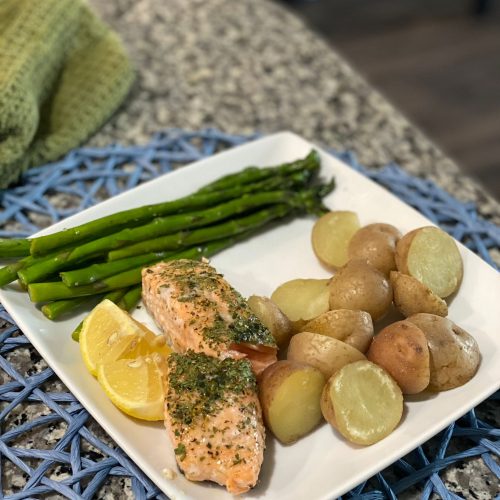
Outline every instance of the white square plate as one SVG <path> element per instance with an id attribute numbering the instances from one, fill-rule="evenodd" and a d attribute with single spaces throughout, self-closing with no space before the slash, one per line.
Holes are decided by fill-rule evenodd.
<path id="1" fill-rule="evenodd" d="M 247 494 L 247 498 L 331 499 L 341 495 L 424 442 L 493 393 L 500 386 L 499 336 L 500 314 L 500 282 L 496 271 L 463 246 L 459 245 L 464 262 L 465 272 L 461 289 L 451 304 L 449 317 L 472 334 L 478 341 L 483 359 L 477 375 L 463 387 L 420 400 L 406 401 L 404 419 L 392 434 L 377 444 L 364 448 L 348 444 L 326 423 L 294 445 L 283 446 L 270 437 L 258 486 Z M 220 499 L 232 497 L 222 488 L 208 483 L 191 483 L 180 474 L 170 481 L 161 472 L 167 468 L 176 470 L 174 454 L 162 424 L 140 422 L 126 416 L 115 408 L 83 365 L 77 343 L 71 340 L 70 333 L 83 316 L 56 322 L 49 321 L 30 303 L 27 295 L 12 285 L 0 291 L 0 300 L 35 347 L 71 391 L 110 435 L 170 498 Z M 180 197 L 225 174 L 237 171 L 248 165 L 273 165 L 305 156 L 314 145 L 292 133 L 282 132 L 226 151 L 156 179 L 80 213 L 38 234 L 45 234 L 123 209 Z M 254 294 L 269 295 L 281 282 L 298 277 L 322 278 L 330 275 L 316 260 L 310 245 L 311 218 L 302 218 L 268 231 L 235 246 L 214 257 L 212 262 L 244 296 Z M 327 153 L 320 151 L 323 175 L 336 178 L 337 186 L 325 201 L 330 209 L 348 209 L 358 212 L 362 224 L 377 222 L 391 223 L 404 232 L 431 222 L 388 192 Z M 133 314 L 153 328 L 152 321 L 142 309 Z"/>

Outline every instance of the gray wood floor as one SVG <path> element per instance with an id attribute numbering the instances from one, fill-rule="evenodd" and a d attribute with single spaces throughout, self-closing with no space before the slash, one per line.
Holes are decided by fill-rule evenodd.
<path id="1" fill-rule="evenodd" d="M 441 0 L 437 2 L 429 0 L 341 0 L 283 1 L 293 10 L 303 17 L 312 28 L 321 34 L 369 81 L 450 156 L 470 175 L 479 180 L 491 194 L 500 200 L 500 6 L 496 0 L 490 0 L 490 11 L 481 17 L 472 13 L 473 2 L 454 0 Z"/>

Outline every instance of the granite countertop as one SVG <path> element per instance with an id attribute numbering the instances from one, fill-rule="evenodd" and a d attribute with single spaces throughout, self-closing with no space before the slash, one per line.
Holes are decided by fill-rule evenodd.
<path id="1" fill-rule="evenodd" d="M 464 175 L 455 164 L 368 84 L 320 38 L 282 6 L 266 0 L 112 0 L 89 0 L 97 11 L 122 37 L 137 68 L 138 79 L 126 102 L 107 124 L 88 142 L 92 145 L 104 145 L 114 142 L 129 144 L 145 144 L 153 132 L 170 127 L 194 129 L 213 126 L 230 133 L 262 133 L 291 130 L 315 142 L 342 150 L 354 150 L 365 166 L 376 168 L 393 161 L 410 173 L 431 179 L 459 199 L 477 203 L 480 214 L 500 225 L 500 205 L 473 180 Z M 481 459 L 473 459 L 442 473 L 443 480 L 457 493 L 467 498 L 492 498 L 498 490 Z M 58 440 L 65 429 L 56 426 L 49 431 L 41 431 L 19 442 L 21 446 L 48 448 Z M 133 497 L 129 479 L 117 478 L 100 490 L 99 498 Z M 32 405 L 23 410 L 21 406 L 9 419 L 8 426 L 17 425 L 46 411 L 42 405 Z M 18 490 L 27 479 L 7 463 L 2 472 L 4 485 Z M 18 365 L 27 370 L 42 370 L 45 362 L 27 348 L 25 354 L 19 354 Z M 499 425 L 498 407 L 486 401 L 477 408 L 478 416 Z M 417 498 L 420 490 L 414 489 L 399 498 Z M 69 471 L 55 470 L 53 476 L 60 479 Z M 53 381 L 52 388 L 62 390 L 59 382 Z"/>
<path id="2" fill-rule="evenodd" d="M 305 26 L 303 22 L 279 4 L 263 0 L 170 0 L 164 3 L 157 0 L 89 0 L 102 17 L 120 33 L 138 70 L 138 81 L 123 109 L 91 140 L 93 144 L 106 144 L 112 141 L 143 143 L 160 128 L 175 127 L 198 129 L 207 126 L 215 126 L 227 132 L 246 133 L 291 130 L 309 139 L 335 148 L 354 150 L 364 165 L 375 168 L 393 161 L 412 174 L 429 177 L 459 199 L 476 201 L 482 214 L 500 223 L 500 204 L 486 194 L 477 183 L 462 173 L 459 168 L 361 77 L 318 36 Z"/>

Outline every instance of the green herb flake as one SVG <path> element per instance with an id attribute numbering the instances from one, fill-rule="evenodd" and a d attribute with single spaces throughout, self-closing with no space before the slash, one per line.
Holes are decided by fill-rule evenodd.
<path id="1" fill-rule="evenodd" d="M 234 458 L 233 461 L 233 466 L 237 465 L 241 463 L 246 463 L 246 460 L 242 457 L 240 457 L 239 453 L 236 453 Z"/>
<path id="2" fill-rule="evenodd" d="M 243 344 L 250 344 L 276 347 L 275 340 L 270 332 L 251 311 L 243 297 L 211 266 L 202 262 L 185 259 L 173 261 L 168 265 L 172 271 L 169 278 L 176 282 L 178 292 L 175 299 L 181 302 L 191 302 L 198 308 L 208 311 L 213 311 L 213 322 L 207 326 L 203 326 L 203 337 L 210 347 L 216 349 L 218 345 Z M 220 312 L 220 303 L 226 304 L 227 308 L 223 318 Z M 196 322 L 191 319 L 190 324 L 194 326 Z"/>
<path id="3" fill-rule="evenodd" d="M 190 426 L 196 419 L 217 414 L 227 403 L 235 404 L 244 394 L 256 394 L 256 380 L 249 361 L 245 359 L 237 360 L 230 358 L 222 360 L 188 350 L 187 354 L 172 353 L 168 358 L 169 370 L 169 379 L 167 399 L 167 408 L 174 423 L 185 426 Z"/>
<path id="4" fill-rule="evenodd" d="M 175 455 L 177 455 L 178 456 L 180 461 L 182 461 L 185 459 L 186 455 L 186 449 L 184 444 L 180 443 L 174 450 Z"/>

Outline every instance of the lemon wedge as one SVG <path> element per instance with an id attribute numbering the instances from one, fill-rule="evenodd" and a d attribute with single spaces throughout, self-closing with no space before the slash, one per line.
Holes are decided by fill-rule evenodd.
<path id="1" fill-rule="evenodd" d="M 166 365 L 166 357 L 172 352 L 162 335 L 157 336 L 144 325 L 138 322 L 127 313 L 109 300 L 102 300 L 90 313 L 84 321 L 80 335 L 80 349 L 83 360 L 90 373 L 96 376 L 100 384 L 111 401 L 126 414 L 140 419 L 152 421 L 163 419 L 163 405 L 164 399 L 163 376 Z"/>
<path id="2" fill-rule="evenodd" d="M 114 404 L 127 415 L 144 420 L 152 421 L 163 420 L 164 393 L 163 380 L 163 372 L 165 365 L 164 358 L 160 355 L 155 354 L 146 356 L 141 356 L 134 359 L 121 359 L 98 364 L 97 377 L 99 382 L 107 395 Z"/>
<path id="3" fill-rule="evenodd" d="M 131 360 L 143 356 L 151 355 L 154 353 L 160 354 L 166 358 L 172 351 L 166 344 L 163 336 L 157 336 L 148 330 L 148 332 L 131 335 L 127 335 L 120 337 L 109 345 L 109 347 L 103 354 L 97 364 L 97 366 L 120 359 L 126 359 Z"/>
<path id="4" fill-rule="evenodd" d="M 140 356 L 156 353 L 167 357 L 171 351 L 165 343 L 164 336 L 157 336 L 143 325 L 134 320 L 128 313 L 109 300 L 104 299 L 88 314 L 83 323 L 79 343 L 81 354 L 86 367 L 91 374 L 96 376 L 98 365 L 102 363 L 107 363 L 122 358 L 131 359 Z"/>

